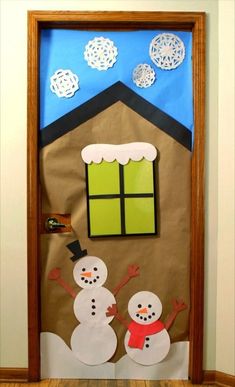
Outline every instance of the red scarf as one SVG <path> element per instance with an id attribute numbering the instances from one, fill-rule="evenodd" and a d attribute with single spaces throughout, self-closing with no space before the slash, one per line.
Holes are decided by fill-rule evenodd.
<path id="1" fill-rule="evenodd" d="M 145 325 L 137 323 L 138 322 L 133 321 L 130 323 L 128 329 L 130 333 L 130 336 L 128 344 L 129 347 L 142 349 L 144 345 L 146 336 L 151 335 L 157 333 L 161 331 L 165 328 L 164 324 L 160 321 L 159 320 L 149 324 Z"/>

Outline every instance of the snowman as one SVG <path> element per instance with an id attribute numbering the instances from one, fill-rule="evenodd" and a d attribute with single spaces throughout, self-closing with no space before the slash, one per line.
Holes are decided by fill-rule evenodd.
<path id="1" fill-rule="evenodd" d="M 140 291 L 132 296 L 128 304 L 128 311 L 132 320 L 131 324 L 127 322 L 118 311 L 116 304 L 109 307 L 106 313 L 107 316 L 115 316 L 127 329 L 124 341 L 126 351 L 130 358 L 141 365 L 151 365 L 156 364 L 163 360 L 168 354 L 170 347 L 170 338 L 167 331 L 171 326 L 179 312 L 187 308 L 186 304 L 182 300 L 173 300 L 173 310 L 164 325 L 159 319 L 162 312 L 162 305 L 160 299 L 154 293 L 147 291 Z"/>
<path id="2" fill-rule="evenodd" d="M 73 252 L 72 262 L 78 260 L 74 267 L 73 274 L 75 282 L 83 289 L 76 295 L 69 285 L 63 281 L 57 268 L 53 269 L 49 274 L 49 279 L 54 279 L 75 299 L 73 307 L 75 316 L 80 323 L 74 330 L 71 337 L 71 348 L 75 356 L 82 362 L 88 365 L 96 365 L 101 364 L 109 360 L 115 352 L 117 345 L 117 340 L 116 335 L 109 323 L 113 320 L 114 316 L 107 316 L 106 313 L 108 306 L 115 303 L 115 296 L 119 290 L 132 278 L 139 274 L 137 265 L 129 265 L 127 274 L 112 293 L 103 286 L 107 278 L 107 268 L 104 262 L 99 258 L 95 256 L 89 256 L 86 250 L 81 249 L 79 241 L 74 241 L 66 246 Z"/>

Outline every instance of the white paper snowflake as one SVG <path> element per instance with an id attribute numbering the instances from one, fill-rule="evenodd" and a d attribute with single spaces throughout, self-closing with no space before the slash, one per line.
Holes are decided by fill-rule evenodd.
<path id="1" fill-rule="evenodd" d="M 51 77 L 50 80 L 51 82 L 50 87 L 51 91 L 57 95 L 59 97 L 63 97 L 68 98 L 72 97 L 79 88 L 79 79 L 77 75 L 73 73 L 69 70 L 58 69 Z"/>
<path id="2" fill-rule="evenodd" d="M 114 42 L 107 38 L 101 37 L 95 37 L 93 40 L 89 41 L 85 48 L 84 57 L 90 67 L 95 68 L 99 70 L 106 70 L 114 65 L 117 59 L 118 51 L 116 46 L 114 46 Z"/>
<path id="3" fill-rule="evenodd" d="M 137 86 L 141 88 L 145 88 L 149 87 L 154 83 L 155 79 L 155 72 L 153 68 L 150 65 L 146 64 L 139 64 L 134 70 L 132 76 L 133 81 Z"/>
<path id="4" fill-rule="evenodd" d="M 149 53 L 152 60 L 156 66 L 160 68 L 165 70 L 169 70 L 177 68 L 183 61 L 185 56 L 185 47 L 183 42 L 177 35 L 170 33 L 162 33 L 153 38 L 150 44 Z"/>

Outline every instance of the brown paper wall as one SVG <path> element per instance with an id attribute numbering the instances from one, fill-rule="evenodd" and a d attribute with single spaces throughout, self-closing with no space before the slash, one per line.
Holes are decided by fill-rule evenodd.
<path id="1" fill-rule="evenodd" d="M 82 248 L 86 248 L 89 254 L 100 257 L 106 264 L 108 269 L 108 277 L 104 286 L 111 290 L 116 286 L 126 273 L 128 264 L 137 263 L 140 267 L 140 276 L 133 279 L 120 291 L 116 298 L 119 310 L 130 321 L 127 309 L 128 301 L 133 294 L 142 290 L 148 290 L 158 294 L 163 306 L 162 322 L 171 311 L 171 299 L 179 296 L 189 305 L 190 301 L 189 296 L 190 279 L 189 275 L 190 259 L 190 207 L 191 153 L 169 136 L 126 106 L 122 102 L 118 102 L 104 111 L 42 149 L 41 156 L 42 213 L 71 213 L 73 233 L 43 234 L 41 238 L 41 330 L 58 334 L 69 345 L 72 332 L 78 323 L 73 312 L 73 298 L 54 282 L 47 279 L 49 271 L 54 267 L 61 267 L 63 279 L 68 282 L 77 293 L 80 289 L 73 279 L 73 271 L 74 263 L 70 260 L 71 254 L 65 246 L 76 239 L 80 241 Z M 85 173 L 85 166 L 80 153 L 82 148 L 91 143 L 103 143 L 120 144 L 135 141 L 142 141 L 152 143 L 158 150 L 156 165 L 157 203 L 158 236 L 120 237 L 91 239 L 87 238 L 87 215 Z M 179 314 L 169 333 L 172 341 L 188 339 L 188 309 Z M 116 361 L 125 354 L 123 342 L 126 329 L 117 321 L 112 321 L 112 325 L 118 337 L 118 348 L 112 361 Z"/>

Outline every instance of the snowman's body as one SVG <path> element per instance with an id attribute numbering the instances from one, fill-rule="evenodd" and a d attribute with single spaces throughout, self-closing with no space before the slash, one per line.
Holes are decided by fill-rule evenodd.
<path id="1" fill-rule="evenodd" d="M 108 361 L 113 355 L 116 349 L 117 343 L 117 339 L 114 331 L 110 325 L 105 325 L 93 327 L 85 324 L 80 324 L 74 329 L 71 339 L 71 347 L 73 352 L 78 359 L 82 362 L 88 365 L 96 365 L 101 364 Z"/>
<path id="2" fill-rule="evenodd" d="M 125 336 L 124 342 L 126 351 L 130 358 L 136 362 L 143 365 L 152 365 L 161 362 L 165 358 L 169 351 L 170 347 L 170 340 L 169 335 L 165 328 L 161 332 L 151 335 L 146 336 L 144 345 L 142 349 L 128 347 L 128 343 L 130 339 L 130 333 L 128 330 Z"/>
<path id="3" fill-rule="evenodd" d="M 74 277 L 76 282 L 83 288 L 76 297 L 74 303 L 74 312 L 76 317 L 80 323 L 74 330 L 71 337 L 71 348 L 76 357 L 82 362 L 89 365 L 94 365 L 101 364 L 109 360 L 115 352 L 117 344 L 117 339 L 114 331 L 109 325 L 113 318 L 113 316 L 107 318 L 106 313 L 108 306 L 116 302 L 114 296 L 109 290 L 102 286 L 107 277 L 107 269 L 103 261 L 96 257 L 86 256 L 80 260 L 75 266 L 74 271 Z"/>
<path id="4" fill-rule="evenodd" d="M 127 331 L 124 341 L 126 351 L 130 358 L 136 362 L 143 365 L 150 365 L 158 363 L 166 357 L 170 348 L 170 338 L 163 324 L 159 331 L 155 333 L 153 328 L 151 334 L 144 335 L 142 331 L 147 332 L 150 327 L 157 323 L 162 311 L 162 305 L 158 297 L 153 292 L 143 291 L 142 292 L 136 293 L 130 300 L 128 304 L 128 311 L 134 322 L 138 325 L 137 329 L 134 333 L 134 338 L 130 339 L 133 332 Z M 140 337 L 143 342 L 139 347 L 138 345 Z M 136 345 L 134 344 L 136 339 Z"/>

